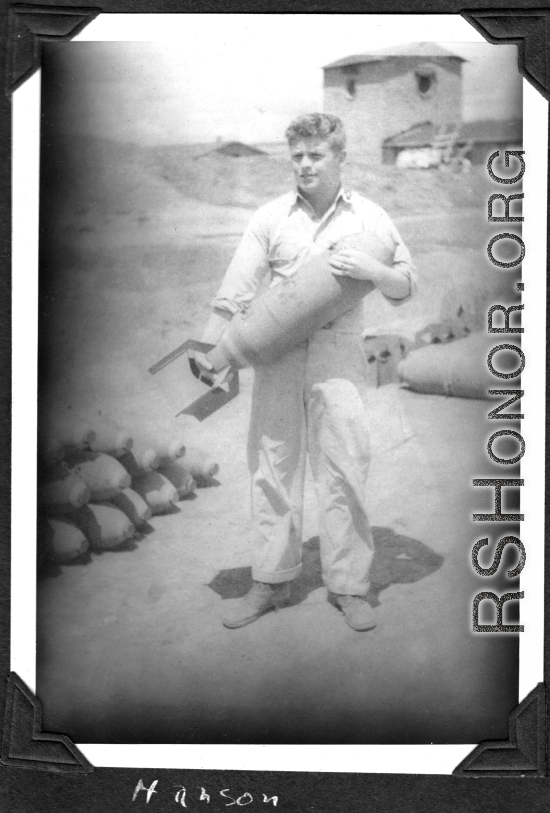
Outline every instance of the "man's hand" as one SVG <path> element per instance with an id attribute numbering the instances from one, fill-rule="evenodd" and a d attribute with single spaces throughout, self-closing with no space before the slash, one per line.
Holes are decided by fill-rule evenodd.
<path id="1" fill-rule="evenodd" d="M 409 276 L 404 270 L 398 267 L 388 266 L 369 255 L 359 250 L 350 248 L 343 248 L 331 254 L 329 261 L 334 274 L 371 282 L 386 296 L 397 301 L 409 297 L 411 290 L 411 284 Z"/>
<path id="2" fill-rule="evenodd" d="M 190 358 L 192 358 L 199 369 L 201 376 L 210 381 L 213 381 L 215 377 L 215 373 L 213 370 L 213 366 L 207 358 L 205 354 L 196 350 L 190 350 L 188 354 Z"/>
<path id="3" fill-rule="evenodd" d="M 342 248 L 330 255 L 329 261 L 334 274 L 362 280 L 370 280 L 377 285 L 385 268 L 379 261 L 362 251 L 351 248 Z"/>

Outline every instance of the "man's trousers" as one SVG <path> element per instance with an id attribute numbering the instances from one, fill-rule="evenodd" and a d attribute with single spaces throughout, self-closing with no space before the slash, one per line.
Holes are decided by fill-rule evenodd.
<path id="1" fill-rule="evenodd" d="M 309 456 L 318 501 L 321 559 L 324 581 L 329 591 L 338 594 L 365 595 L 368 589 L 368 574 L 373 555 L 373 543 L 365 503 L 370 454 L 367 418 L 359 392 L 364 380 L 364 361 L 358 335 L 323 329 L 274 363 L 256 367 L 249 438 L 249 464 L 252 477 L 253 547 L 253 577 L 257 582 L 278 583 L 293 579 L 301 572 L 303 502 L 306 461 Z"/>

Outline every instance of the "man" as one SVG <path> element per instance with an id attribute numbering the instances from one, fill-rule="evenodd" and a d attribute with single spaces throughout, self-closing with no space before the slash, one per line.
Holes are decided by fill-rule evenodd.
<path id="1" fill-rule="evenodd" d="M 375 627 L 374 611 L 364 599 L 369 587 L 368 575 L 373 553 L 373 542 L 365 507 L 366 483 L 370 459 L 368 426 L 360 393 L 364 360 L 359 346 L 363 323 L 361 302 L 273 363 L 256 366 L 252 402 L 248 455 L 252 481 L 253 539 L 253 587 L 243 599 L 236 600 L 222 622 L 233 629 L 252 622 L 271 609 L 285 605 L 290 599 L 290 582 L 301 573 L 303 495 L 306 461 L 309 456 L 319 508 L 320 542 L 323 577 L 332 601 L 355 631 Z M 343 124 L 335 115 L 313 114 L 297 118 L 286 131 L 298 190 L 260 208 L 252 218 L 212 305 L 214 310 L 202 339 L 216 345 L 232 316 L 248 307 L 266 273 L 274 286 L 296 271 L 302 264 L 346 236 L 369 231 L 396 249 L 391 267 L 362 252 L 351 248 L 334 251 L 329 260 L 334 273 L 371 281 L 391 303 L 397 304 L 411 297 L 414 285 L 411 257 L 387 214 L 378 206 L 341 186 L 341 170 L 346 157 Z M 199 355 L 198 363 L 208 375 L 208 360 Z"/>

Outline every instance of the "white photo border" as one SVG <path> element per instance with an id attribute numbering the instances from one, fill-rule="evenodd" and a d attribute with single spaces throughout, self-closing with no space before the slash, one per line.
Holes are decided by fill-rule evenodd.
<path id="1" fill-rule="evenodd" d="M 36 506 L 31 483 L 35 482 L 37 323 L 27 316 L 37 314 L 39 129 L 40 123 L 40 76 L 37 72 L 13 94 L 13 372 L 12 541 L 11 669 L 35 692 L 36 588 L 34 575 Z M 528 362 L 522 377 L 524 422 L 521 427 L 527 450 L 521 464 L 525 487 L 521 496 L 525 520 L 521 529 L 528 556 L 521 580 L 525 596 L 521 606 L 521 619 L 526 631 L 520 636 L 520 702 L 543 678 L 544 516 L 544 467 L 546 304 L 546 189 L 542 179 L 546 179 L 548 103 L 524 80 L 524 145 L 526 168 L 524 179 L 524 240 L 528 248 L 522 271 L 525 280 L 522 347 Z M 430 774 L 450 774 L 478 743 L 459 745 L 278 746 L 274 745 L 103 745 L 76 743 L 94 767 L 130 767 L 202 769 Z M 178 24 L 186 24 L 190 15 L 145 15 L 101 14 L 73 41 L 144 41 L 177 39 Z M 459 15 L 372 15 L 373 26 L 389 26 L 395 36 L 403 26 L 403 39 L 446 42 L 485 42 L 479 34 Z"/>

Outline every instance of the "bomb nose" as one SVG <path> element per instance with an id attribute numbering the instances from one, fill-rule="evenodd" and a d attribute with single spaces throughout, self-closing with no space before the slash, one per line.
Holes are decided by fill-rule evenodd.
<path id="1" fill-rule="evenodd" d="M 127 433 L 122 431 L 116 435 L 116 444 L 115 448 L 119 451 L 124 452 L 132 450 L 134 444 L 133 437 Z"/>
<path id="2" fill-rule="evenodd" d="M 69 498 L 71 505 L 77 508 L 86 504 L 91 500 L 91 493 L 85 483 L 81 481 L 75 484 L 71 489 Z"/>
<path id="3" fill-rule="evenodd" d="M 175 459 L 181 457 L 185 454 L 185 444 L 181 440 L 177 439 L 169 443 L 168 450 L 168 455 L 171 459 Z"/>
<path id="4" fill-rule="evenodd" d="M 130 487 L 131 483 L 131 478 L 128 472 L 124 471 L 124 473 L 121 472 L 118 479 L 119 480 L 118 484 L 122 489 Z"/>

